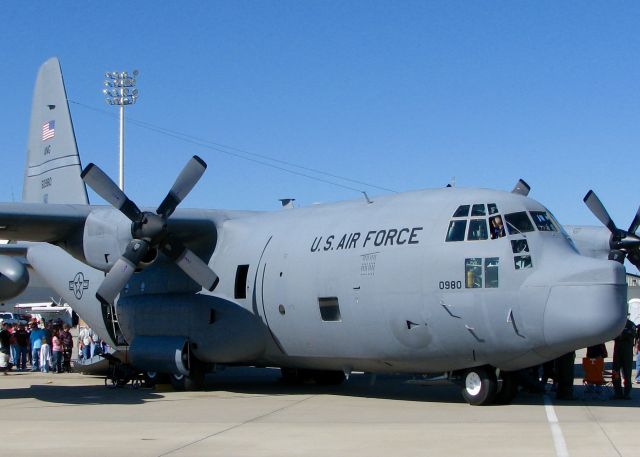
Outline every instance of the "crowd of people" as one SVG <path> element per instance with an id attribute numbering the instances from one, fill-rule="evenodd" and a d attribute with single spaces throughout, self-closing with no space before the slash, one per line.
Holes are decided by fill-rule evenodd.
<path id="1" fill-rule="evenodd" d="M 38 321 L 34 319 L 26 324 L 13 324 L 3 322 L 0 332 L 0 369 L 6 375 L 13 367 L 17 371 L 22 371 L 63 373 L 72 371 L 71 360 L 74 347 L 74 339 L 72 335 L 70 326 L 66 323 Z M 80 357 L 89 358 L 102 352 L 102 342 L 96 333 L 87 327 L 81 327 L 79 334 L 78 349 Z"/>

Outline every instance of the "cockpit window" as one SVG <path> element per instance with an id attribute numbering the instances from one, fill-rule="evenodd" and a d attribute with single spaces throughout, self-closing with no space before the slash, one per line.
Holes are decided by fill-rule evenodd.
<path id="1" fill-rule="evenodd" d="M 521 255 L 519 256 L 514 256 L 514 265 L 516 270 L 530 268 L 532 268 L 532 263 L 531 256 L 527 255 Z"/>
<path id="2" fill-rule="evenodd" d="M 471 212 L 471 216 L 485 216 L 486 213 L 484 204 L 474 204 L 472 207 Z"/>
<path id="3" fill-rule="evenodd" d="M 526 239 L 519 239 L 517 240 L 511 240 L 512 251 L 514 254 L 521 253 L 529 253 L 529 248 L 528 243 Z"/>
<path id="4" fill-rule="evenodd" d="M 498 209 L 496 204 L 494 203 L 489 203 L 487 205 L 488 207 L 488 211 L 489 215 L 497 214 L 498 213 Z"/>
<path id="5" fill-rule="evenodd" d="M 446 241 L 463 241 L 465 236 L 467 220 L 451 220 L 447 234 Z M 469 208 L 467 205 L 467 210 Z"/>
<path id="6" fill-rule="evenodd" d="M 457 208 L 457 209 L 453 215 L 453 217 L 467 217 L 469 214 L 470 205 L 462 205 Z"/>
<path id="7" fill-rule="evenodd" d="M 543 211 L 531 211 L 530 214 L 539 231 L 558 231 L 558 230 L 554 223 L 547 213 Z"/>
<path id="8" fill-rule="evenodd" d="M 485 240 L 488 238 L 487 225 L 486 219 L 471 219 L 469 225 L 469 231 L 467 239 L 470 240 Z"/>
<path id="9" fill-rule="evenodd" d="M 500 215 L 496 215 L 489 218 L 490 229 L 491 239 L 495 239 L 500 238 L 505 236 L 505 233 L 502 219 Z"/>
<path id="10" fill-rule="evenodd" d="M 510 235 L 534 231 L 534 228 L 526 212 L 523 211 L 521 212 L 510 213 L 505 215 L 506 224 Z"/>

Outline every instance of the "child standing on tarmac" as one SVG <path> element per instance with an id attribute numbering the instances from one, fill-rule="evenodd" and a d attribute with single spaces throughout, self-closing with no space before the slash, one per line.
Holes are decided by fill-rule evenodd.
<path id="1" fill-rule="evenodd" d="M 40 358 L 40 362 L 41 372 L 48 374 L 51 361 L 51 348 L 46 338 L 44 336 L 41 340 Z"/>

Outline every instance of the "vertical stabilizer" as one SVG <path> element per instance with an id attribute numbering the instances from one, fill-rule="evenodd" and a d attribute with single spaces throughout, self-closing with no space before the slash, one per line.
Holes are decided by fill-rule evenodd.
<path id="1" fill-rule="evenodd" d="M 51 58 L 42 65 L 39 70 L 34 91 L 28 141 L 27 156 L 22 198 L 24 202 L 88 204 L 88 199 L 85 185 L 80 176 L 81 166 L 59 61 L 55 58 Z"/>

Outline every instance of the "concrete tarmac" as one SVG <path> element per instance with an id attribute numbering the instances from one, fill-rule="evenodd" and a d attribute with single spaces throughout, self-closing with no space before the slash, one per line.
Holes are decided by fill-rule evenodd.
<path id="1" fill-rule="evenodd" d="M 640 390 L 634 388 L 632 400 L 618 401 L 587 396 L 581 385 L 576 387 L 577 401 L 559 401 L 544 395 L 522 394 L 509 406 L 472 407 L 463 401 L 458 388 L 450 384 L 426 386 L 408 382 L 408 377 L 353 374 L 347 383 L 337 387 L 287 386 L 280 383 L 278 369 L 230 368 L 207 378 L 206 390 L 198 392 L 177 392 L 164 385 L 155 389 L 107 388 L 102 377 L 77 374 L 12 373 L 0 377 L 0 435 L 2 455 L 20 456 L 47 455 L 82 456 L 323 456 L 491 456 L 500 455 L 535 456 L 638 456 L 637 434 L 640 429 Z"/>

